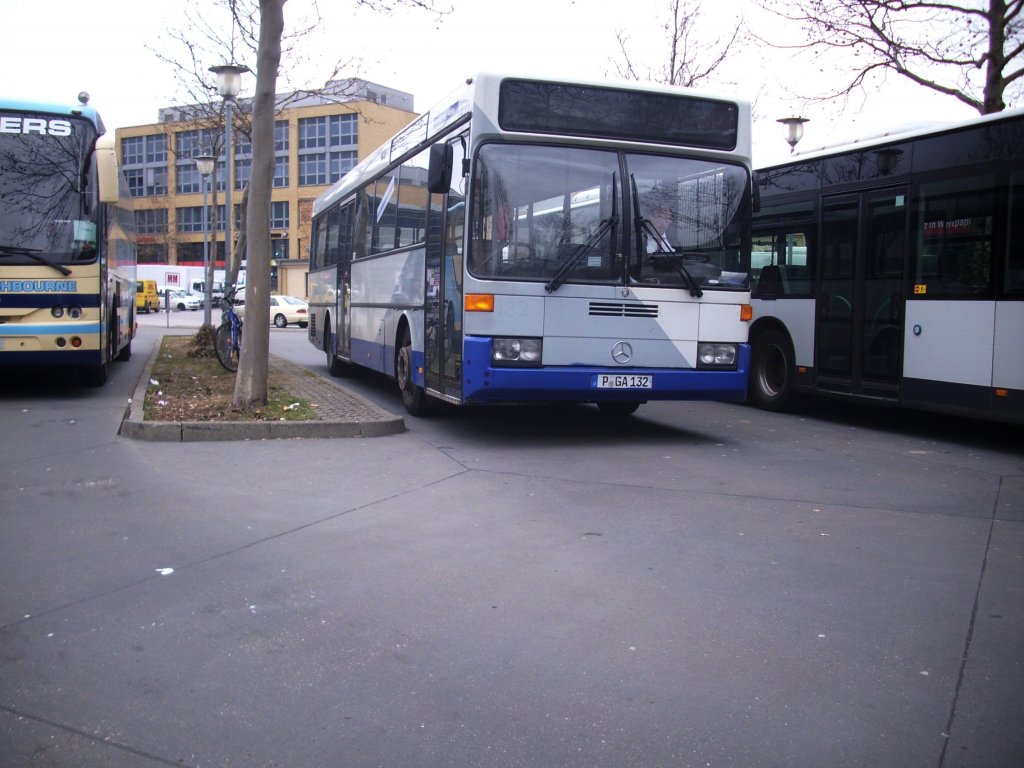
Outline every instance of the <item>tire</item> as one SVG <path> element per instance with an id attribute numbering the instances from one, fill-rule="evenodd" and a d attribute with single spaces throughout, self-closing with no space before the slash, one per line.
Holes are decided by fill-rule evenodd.
<path id="1" fill-rule="evenodd" d="M 409 414 L 415 416 L 425 416 L 428 411 L 427 397 L 422 387 L 417 386 L 413 380 L 413 370 L 411 338 L 407 327 L 402 330 L 396 357 L 396 375 L 404 406 Z"/>
<path id="2" fill-rule="evenodd" d="M 216 329 L 214 344 L 215 353 L 222 366 L 229 371 L 233 372 L 237 371 L 240 351 L 231 350 L 231 327 L 230 323 L 223 323 Z M 241 344 L 242 329 L 239 325 L 239 348 Z"/>
<path id="3" fill-rule="evenodd" d="M 98 365 L 85 367 L 83 371 L 84 382 L 91 387 L 97 387 L 101 386 L 107 382 L 109 374 L 109 363 L 103 363 Z"/>
<path id="4" fill-rule="evenodd" d="M 177 310 L 180 311 L 185 311 L 186 307 L 184 303 L 179 303 L 177 306 Z"/>
<path id="5" fill-rule="evenodd" d="M 787 335 L 779 329 L 770 329 L 757 335 L 752 342 L 751 368 L 749 380 L 749 395 L 754 404 L 765 410 L 777 412 L 785 411 L 792 407 L 794 396 L 794 386 L 795 368 L 793 347 Z"/>
<path id="6" fill-rule="evenodd" d="M 129 342 L 122 348 L 118 354 L 115 359 L 122 362 L 130 360 L 132 353 L 132 343 L 130 339 Z"/>
<path id="7" fill-rule="evenodd" d="M 324 331 L 324 346 L 328 373 L 334 377 L 341 377 L 349 374 L 349 364 L 343 361 L 337 357 L 337 348 L 335 335 L 330 332 L 329 317 L 326 319 L 327 325 Z"/>
<path id="8" fill-rule="evenodd" d="M 611 401 L 607 402 L 598 402 L 597 407 L 604 416 L 614 418 L 623 418 L 631 415 L 636 412 L 642 403 L 638 401 L 626 402 L 620 402 Z"/>
<path id="9" fill-rule="evenodd" d="M 286 317 L 283 314 L 277 313 L 274 318 L 274 323 L 275 327 L 280 328 L 286 328 L 288 324 Z"/>

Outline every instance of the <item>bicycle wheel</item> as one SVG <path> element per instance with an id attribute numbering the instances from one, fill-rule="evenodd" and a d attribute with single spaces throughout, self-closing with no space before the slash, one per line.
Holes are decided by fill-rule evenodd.
<path id="1" fill-rule="evenodd" d="M 233 372 L 237 371 L 240 351 L 241 337 L 241 325 L 238 329 L 238 341 L 237 345 L 232 345 L 232 331 L 230 323 L 224 323 L 219 326 L 216 332 L 214 346 L 216 356 L 221 365 L 229 371 Z"/>

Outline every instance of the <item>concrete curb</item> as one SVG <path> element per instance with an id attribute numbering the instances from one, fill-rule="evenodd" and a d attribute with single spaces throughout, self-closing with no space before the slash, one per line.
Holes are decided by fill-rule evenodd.
<path id="1" fill-rule="evenodd" d="M 331 404 L 323 409 L 332 412 L 334 417 L 313 421 L 212 422 L 183 421 L 171 422 L 145 421 L 143 410 L 145 395 L 160 347 L 158 342 L 145 366 L 122 420 L 118 435 L 130 439 L 155 442 L 238 441 L 277 439 L 375 437 L 397 434 L 405 431 L 404 419 L 374 405 L 358 395 L 335 383 L 272 355 L 269 364 L 295 383 L 302 395 L 313 398 L 315 408 L 317 400 Z"/>

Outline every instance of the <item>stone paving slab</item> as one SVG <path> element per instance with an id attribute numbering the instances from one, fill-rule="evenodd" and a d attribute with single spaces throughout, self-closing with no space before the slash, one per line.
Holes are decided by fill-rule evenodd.
<path id="1" fill-rule="evenodd" d="M 271 370 L 285 378 L 291 393 L 308 401 L 320 416 L 319 420 L 293 421 L 216 422 L 212 421 L 148 421 L 144 419 L 143 404 L 152 368 L 161 347 L 157 344 L 146 365 L 126 411 L 118 434 L 127 438 L 148 441 L 194 442 L 199 441 L 222 441 L 309 438 L 372 437 L 396 434 L 405 431 L 404 419 L 377 406 L 338 384 L 279 357 L 271 354 L 269 362 Z"/>

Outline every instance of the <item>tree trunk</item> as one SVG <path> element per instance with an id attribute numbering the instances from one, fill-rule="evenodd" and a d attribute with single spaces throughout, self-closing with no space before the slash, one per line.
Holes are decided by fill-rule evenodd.
<path id="1" fill-rule="evenodd" d="M 260 28 L 257 58 L 257 80 L 253 106 L 252 146 L 253 150 L 252 172 L 248 188 L 246 235 L 247 272 L 245 326 L 233 401 L 233 408 L 247 410 L 266 403 L 268 387 L 270 266 L 272 247 L 270 233 L 271 196 L 274 164 L 274 120 L 276 81 L 281 54 L 284 0 L 260 0 Z"/>

